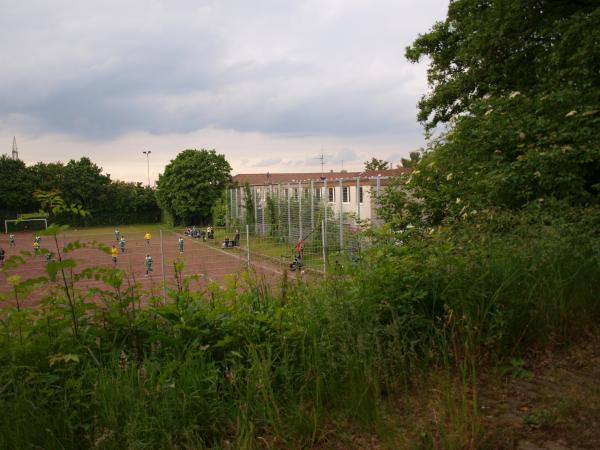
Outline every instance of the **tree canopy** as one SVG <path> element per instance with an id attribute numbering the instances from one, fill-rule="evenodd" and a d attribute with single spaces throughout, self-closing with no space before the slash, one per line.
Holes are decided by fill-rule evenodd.
<path id="1" fill-rule="evenodd" d="M 406 58 L 415 62 L 426 56 L 430 61 L 428 72 L 429 91 L 420 100 L 418 118 L 428 129 L 449 121 L 455 115 L 471 111 L 474 104 L 485 95 L 498 96 L 507 95 L 514 91 L 534 93 L 544 92 L 566 85 L 576 91 L 583 91 L 597 85 L 600 71 L 600 57 L 597 50 L 600 43 L 600 13 L 597 0 L 455 0 L 450 3 L 446 19 L 435 24 L 430 31 L 418 37 L 406 50 Z"/>
<path id="2" fill-rule="evenodd" d="M 365 161 L 364 164 L 364 170 L 366 171 L 370 171 L 387 170 L 391 168 L 389 162 L 372 157 L 371 160 Z"/>
<path id="3" fill-rule="evenodd" d="M 446 122 L 446 129 L 439 137 L 431 141 L 412 173 L 399 181 L 411 195 L 407 196 L 400 190 L 391 190 L 382 198 L 384 218 L 401 224 L 423 221 L 429 225 L 488 214 L 492 211 L 550 206 L 557 213 L 568 207 L 596 207 L 600 205 L 600 87 L 600 8 L 586 1 L 517 0 L 513 2 L 485 0 L 457 0 L 451 2 L 446 20 L 435 25 L 430 32 L 420 36 L 407 50 L 407 57 L 414 62 L 424 56 L 430 57 L 429 78 L 430 91 L 421 99 L 419 117 L 427 129 Z"/>
<path id="4" fill-rule="evenodd" d="M 188 149 L 183 151 L 165 167 L 164 173 L 160 175 L 157 185 L 157 196 L 161 206 L 167 213 L 171 215 L 176 223 L 198 223 L 208 221 L 211 216 L 211 209 L 231 180 L 231 167 L 223 155 L 217 154 L 215 150 L 198 149 Z"/>
<path id="5" fill-rule="evenodd" d="M 11 182 L 0 184 L 0 220 L 11 219 L 20 213 L 28 213 L 39 210 L 39 199 L 35 199 L 34 192 L 52 193 L 59 196 L 68 204 L 82 205 L 90 214 L 85 216 L 59 215 L 52 219 L 74 225 L 114 225 L 130 223 L 155 222 L 160 219 L 160 212 L 154 192 L 151 188 L 143 187 L 141 183 L 129 183 L 111 180 L 109 175 L 102 172 L 102 168 L 86 157 L 70 161 L 66 164 L 59 162 L 39 162 L 32 166 L 27 167 L 24 162 L 1 155 L 0 160 L 0 178 Z"/>

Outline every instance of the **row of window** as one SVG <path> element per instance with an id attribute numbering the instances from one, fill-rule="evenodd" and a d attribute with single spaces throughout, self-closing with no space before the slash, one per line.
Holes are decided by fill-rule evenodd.
<path id="1" fill-rule="evenodd" d="M 342 203 L 351 203 L 350 187 L 344 186 L 342 189 Z M 327 187 L 328 202 L 332 203 L 336 202 L 336 187 Z M 265 201 L 268 190 L 261 191 L 260 187 L 257 190 L 257 197 Z M 323 188 L 314 188 L 315 199 L 321 200 Z M 301 188 L 291 188 L 292 198 L 298 198 L 299 190 Z M 363 204 L 363 188 L 362 185 L 359 189 L 359 202 Z M 303 188 L 303 194 L 305 198 L 309 198 L 310 188 Z M 288 188 L 284 188 L 282 193 L 283 198 L 287 198 L 289 194 Z"/>

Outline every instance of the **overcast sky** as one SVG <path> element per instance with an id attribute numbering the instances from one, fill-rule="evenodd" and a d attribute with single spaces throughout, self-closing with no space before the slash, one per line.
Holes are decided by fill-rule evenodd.
<path id="1" fill-rule="evenodd" d="M 317 155 L 325 153 L 326 169 L 361 169 L 363 161 L 373 156 L 395 162 L 424 143 L 422 127 L 416 122 L 416 103 L 426 89 L 425 64 L 412 65 L 404 60 L 404 48 L 436 21 L 445 18 L 448 0 L 272 0 L 68 1 L 0 0 L 0 153 L 10 153 L 13 135 L 17 138 L 20 156 L 25 162 L 54 161 L 88 156 L 114 178 L 132 181 L 146 181 L 146 161 L 142 151 L 150 149 L 150 177 L 154 181 L 167 163 L 185 148 L 213 148 L 226 155 L 236 173 L 321 170 Z"/>

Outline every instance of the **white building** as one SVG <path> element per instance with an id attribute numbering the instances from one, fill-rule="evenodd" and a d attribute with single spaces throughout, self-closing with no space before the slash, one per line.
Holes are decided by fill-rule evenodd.
<path id="1" fill-rule="evenodd" d="M 290 173 L 237 174 L 232 178 L 237 187 L 230 190 L 228 197 L 228 217 L 233 220 L 243 218 L 248 213 L 245 198 L 246 192 L 251 192 L 254 211 L 254 223 L 259 226 L 274 220 L 266 214 L 267 207 L 267 198 L 275 199 L 278 217 L 291 222 L 298 222 L 301 230 L 303 221 L 308 226 L 314 227 L 315 217 L 321 211 L 331 212 L 343 222 L 347 224 L 361 220 L 373 220 L 377 218 L 376 193 L 389 183 L 390 178 L 406 173 L 409 169 L 399 167 L 398 169 L 363 172 Z M 247 183 L 249 190 L 243 188 Z"/>

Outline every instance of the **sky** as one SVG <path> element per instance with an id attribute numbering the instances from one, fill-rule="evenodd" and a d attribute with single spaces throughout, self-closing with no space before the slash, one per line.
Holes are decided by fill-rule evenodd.
<path id="1" fill-rule="evenodd" d="M 373 157 L 396 163 L 411 151 L 426 145 L 422 126 L 416 121 L 417 101 L 427 91 L 426 60 L 414 65 L 404 59 L 404 48 L 446 15 L 448 0 L 190 0 L 16 1 L 0 0 L 0 153 L 10 154 L 14 135 L 17 140 L 20 158 L 29 164 L 89 157 L 114 179 L 147 182 L 148 171 L 153 184 L 166 164 L 185 148 L 213 149 L 226 156 L 235 173 L 320 171 L 319 154 L 325 156 L 325 170 L 361 170 L 364 161 Z M 151 151 L 148 161 L 142 151 Z"/>

